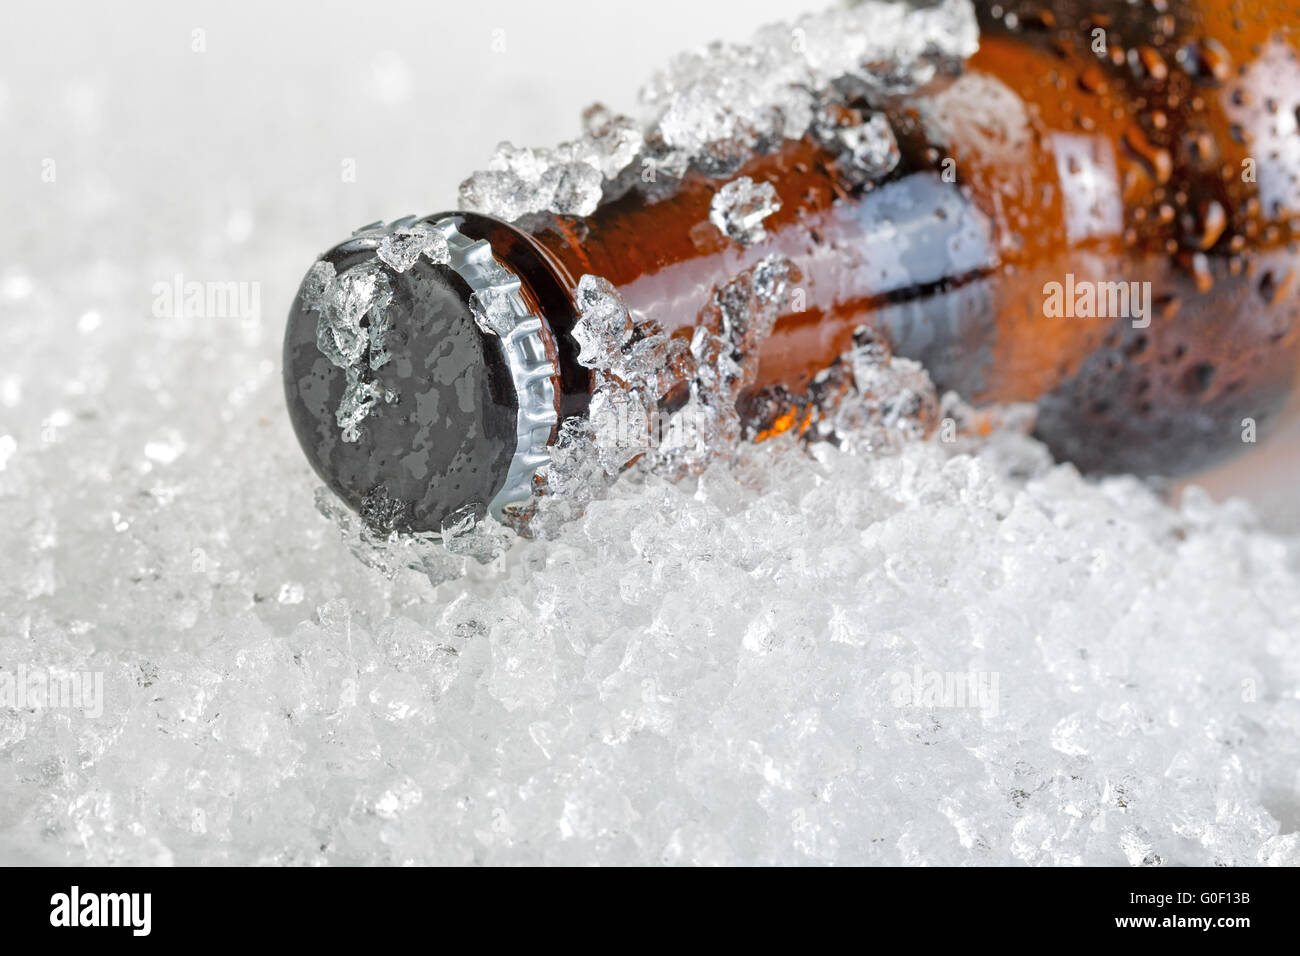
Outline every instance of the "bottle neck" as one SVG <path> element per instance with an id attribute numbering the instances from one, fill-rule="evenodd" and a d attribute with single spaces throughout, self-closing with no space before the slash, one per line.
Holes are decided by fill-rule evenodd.
<path id="1" fill-rule="evenodd" d="M 1200 20 L 1188 12 L 1158 45 L 1121 49 L 1124 32 L 1154 40 L 1149 10 L 1139 32 L 1128 11 L 1106 32 L 1112 52 L 1097 54 L 1087 30 L 1011 29 L 990 21 L 964 75 L 945 90 L 886 106 L 902 159 L 884 181 L 857 188 L 839 175 L 835 157 L 810 136 L 753 158 L 725 180 L 691 170 L 675 182 L 637 181 L 584 218 L 531 216 L 492 245 L 544 293 L 564 371 L 566 414 L 580 409 L 591 382 L 571 339 L 575 282 L 585 273 L 611 280 L 633 312 L 685 337 L 719 285 L 772 254 L 788 258 L 802 275 L 790 308 L 762 345 L 753 390 L 776 387 L 796 396 L 852 342 L 854 331 L 865 324 L 886 332 L 899 354 L 922 361 L 938 384 L 977 402 L 1042 401 L 1044 429 L 1105 447 L 1095 455 L 1075 446 L 1067 454 L 1088 465 L 1106 457 L 1117 466 L 1153 471 L 1155 461 L 1138 462 L 1123 447 L 1155 449 L 1146 456 L 1198 457 L 1207 441 L 1167 424 L 1191 411 L 1222 426 L 1234 415 L 1266 416 L 1283 402 L 1297 377 L 1294 262 L 1300 155 L 1279 138 L 1296 116 L 1270 101 L 1270 75 L 1281 90 L 1300 84 L 1295 38 L 1275 34 L 1261 21 L 1230 30 L 1222 42 L 1195 32 Z M 762 221 L 766 237 L 747 247 L 727 238 L 709 219 L 720 186 L 739 176 L 773 184 L 781 206 Z M 1083 300 L 1053 307 L 1050 290 L 1100 289 L 1129 296 L 1123 316 Z M 1240 175 L 1247 160 L 1259 166 L 1254 179 Z"/>

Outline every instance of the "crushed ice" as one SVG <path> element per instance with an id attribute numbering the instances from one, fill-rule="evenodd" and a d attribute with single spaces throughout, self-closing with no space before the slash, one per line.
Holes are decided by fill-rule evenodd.
<path id="1" fill-rule="evenodd" d="M 617 145 L 606 144 L 593 135 L 576 142 L 563 144 L 553 149 L 536 149 L 516 147 L 502 142 L 486 171 L 474 174 L 461 186 L 460 203 L 465 210 L 490 213 L 512 221 L 530 212 L 544 211 L 577 216 L 587 215 L 594 211 L 601 197 L 605 169 L 611 159 L 605 148 L 617 150 Z"/>
<path id="2" fill-rule="evenodd" d="M 0 750 L 6 762 L 0 853 L 7 862 L 131 864 L 329 863 L 1300 865 L 1295 757 L 1300 751 L 1300 542 L 1260 532 L 1244 509 L 1190 495 L 1178 510 L 1132 478 L 1088 482 L 1030 440 L 1007 433 L 968 456 L 937 442 L 906 442 L 893 457 L 850 456 L 826 441 L 809 457 L 742 445 L 738 461 L 678 484 L 639 471 L 545 541 L 504 541 L 494 561 L 383 539 L 385 568 L 359 566 L 301 498 L 310 481 L 284 421 L 260 432 L 201 426 L 219 386 L 198 378 L 188 452 L 175 461 L 178 495 L 153 496 L 151 480 L 76 478 L 77 495 L 47 486 L 51 455 L 70 474 L 149 435 L 151 390 L 137 388 L 141 412 L 109 431 L 73 424 L 77 439 L 29 454 L 27 425 L 0 481 L 0 518 L 15 547 L 0 555 L 0 662 L 104 673 L 103 713 L 0 706 Z M 274 376 L 252 393 L 251 421 L 281 402 Z M 985 698 L 923 694 L 934 681 L 992 688 Z M 213 458 L 227 460 L 239 484 L 210 481 Z M 126 531 L 96 526 L 120 509 Z M 161 380 L 183 396 L 183 368 Z M 359 536 L 361 521 L 327 498 Z"/>
<path id="3" fill-rule="evenodd" d="M 433 263 L 442 264 L 449 262 L 449 248 L 445 235 L 423 222 L 418 222 L 407 228 L 398 228 L 383 237 L 376 251 L 379 258 L 398 273 L 403 273 L 412 266 L 423 256 Z"/>
<path id="4" fill-rule="evenodd" d="M 318 519 L 309 491 L 315 481 L 284 414 L 279 323 L 158 322 L 141 302 L 140 276 L 171 276 L 177 255 L 266 282 L 268 295 L 288 301 L 302 264 L 286 234 L 309 242 L 320 189 L 305 177 L 239 183 L 269 190 L 247 242 L 227 241 L 228 195 L 200 190 L 207 214 L 161 202 L 138 230 L 123 230 L 121 208 L 135 195 L 128 177 L 114 177 L 99 195 L 77 188 L 15 191 L 20 220 L 76 222 L 86 255 L 11 230 L 0 281 L 0 348 L 0 655 L 0 675 L 102 673 L 104 712 L 0 703 L 0 863 L 28 865 L 611 864 L 1031 864 L 1300 866 L 1300 540 L 1262 531 L 1246 506 L 1189 491 L 1177 507 L 1131 477 L 1088 481 L 1011 427 L 945 401 L 930 441 L 904 442 L 894 456 L 849 455 L 830 437 L 805 454 L 773 454 L 793 436 L 738 447 L 736 459 L 675 483 L 637 468 L 548 539 L 522 543 L 501 530 L 495 554 L 462 522 L 448 529 L 456 552 L 383 537 L 360 552 L 384 567 L 361 566 L 347 551 L 366 533 L 359 518 L 324 498 L 355 536 L 340 542 L 336 525 Z M 127 110 L 77 147 L 103 155 L 116 143 L 157 136 L 155 116 Z M 24 110 L 58 124 L 36 95 L 13 97 L 0 122 L 5 142 L 31 137 Z M 998 692 L 985 703 L 905 692 L 967 676 Z M 192 181 L 233 183 L 228 154 L 197 150 Z M 870 352 L 846 363 L 869 372 L 881 356 Z M 181 178 L 158 185 L 179 196 L 192 180 Z M 367 101 L 332 103 L 364 118 Z M 90 334 L 75 331 L 90 312 L 101 318 Z"/>
<path id="5" fill-rule="evenodd" d="M 897 166 L 901 155 L 894 133 L 886 115 L 880 112 L 869 112 L 865 114 L 859 109 L 833 103 L 825 103 L 819 111 L 813 125 L 813 130 L 820 143 L 840 157 L 839 170 L 851 182 L 866 182 L 885 176 Z"/>
<path id="6" fill-rule="evenodd" d="M 516 315 L 512 302 L 512 295 L 508 289 L 495 286 L 491 286 L 472 293 L 469 300 L 469 307 L 477 326 L 486 333 L 502 337 L 506 336 L 516 324 Z"/>
<path id="7" fill-rule="evenodd" d="M 594 212 L 606 185 L 625 175 L 670 179 L 693 167 L 712 176 L 729 177 L 753 154 L 774 149 L 784 139 L 799 139 L 813 127 L 829 103 L 861 94 L 899 95 L 922 88 L 949 74 L 978 47 L 978 29 L 970 0 L 946 0 L 926 6 L 868 0 L 853 7 L 805 15 L 790 23 L 774 23 L 758 31 L 748 44 L 713 43 L 703 50 L 679 56 L 641 90 L 642 116 L 633 119 L 596 104 L 586 112 L 582 137 L 549 150 L 501 144 L 486 170 L 471 175 L 460 188 L 461 207 L 511 220 L 539 211 L 580 216 Z M 892 168 L 888 125 L 878 113 L 835 135 L 865 175 L 881 175 Z"/>
<path id="8" fill-rule="evenodd" d="M 372 375 L 392 358 L 386 347 L 390 327 L 386 310 L 393 297 L 387 268 L 401 275 L 423 257 L 435 265 L 449 262 L 449 246 L 444 236 L 425 223 L 407 218 L 386 226 L 380 222 L 356 231 L 353 239 L 373 249 L 381 262 L 361 262 L 338 274 L 330 261 L 317 260 L 304 281 L 302 301 L 305 310 L 318 312 L 317 345 L 320 352 L 345 372 L 345 387 L 335 414 L 342 441 L 357 442 L 365 420 L 378 401 L 393 402 L 396 396 L 378 385 Z"/>
<path id="9" fill-rule="evenodd" d="M 386 311 L 393 295 L 383 268 L 373 263 L 363 263 L 337 274 L 331 262 L 317 261 L 308 274 L 302 300 L 304 309 L 318 312 L 317 348 L 335 365 L 345 371 L 346 385 L 336 412 L 336 419 L 343 441 L 358 441 L 360 426 L 378 400 L 390 401 L 394 398 L 376 384 L 371 373 L 386 365 L 390 357 L 386 349 L 388 323 Z"/>

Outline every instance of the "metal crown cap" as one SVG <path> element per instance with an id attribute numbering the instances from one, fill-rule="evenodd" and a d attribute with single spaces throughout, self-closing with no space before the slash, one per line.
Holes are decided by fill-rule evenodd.
<path id="1" fill-rule="evenodd" d="M 525 504 L 533 497 L 533 479 L 539 468 L 549 462 L 548 442 L 559 421 L 556 408 L 556 366 L 547 358 L 549 332 L 542 319 L 524 300 L 519 276 L 497 259 L 488 241 L 471 239 L 459 232 L 460 217 L 453 215 L 424 222 L 447 240 L 450 258 L 448 265 L 472 290 L 471 302 L 476 318 L 490 311 L 493 322 L 478 321 L 481 329 L 497 337 L 516 392 L 518 407 L 515 451 L 503 486 L 488 505 L 488 512 L 500 522 L 506 507 Z"/>
<path id="2" fill-rule="evenodd" d="M 548 344 L 555 353 L 548 327 L 524 299 L 519 275 L 497 258 L 488 241 L 471 239 L 458 230 L 464 219 L 455 213 L 421 218 L 408 216 L 386 223 L 380 221 L 357 229 L 350 238 L 331 250 L 338 253 L 375 252 L 387 235 L 422 227 L 440 234 L 447 242 L 449 259 L 444 264 L 461 278 L 471 290 L 468 305 L 480 329 L 497 340 L 515 391 L 517 401 L 516 446 L 503 485 L 487 505 L 488 514 L 500 522 L 507 507 L 526 504 L 533 497 L 533 479 L 539 467 L 550 462 L 547 446 L 558 421 L 556 401 L 558 377 L 556 367 L 547 357 Z"/>

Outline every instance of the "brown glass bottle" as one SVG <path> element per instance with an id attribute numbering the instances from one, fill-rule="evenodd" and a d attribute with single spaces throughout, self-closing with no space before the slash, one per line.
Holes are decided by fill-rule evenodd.
<path id="1" fill-rule="evenodd" d="M 525 507 L 563 420 L 584 414 L 599 377 L 579 362 L 574 330 L 579 279 L 590 274 L 611 281 L 637 319 L 689 340 L 716 290 L 767 256 L 785 257 L 796 268 L 798 294 L 758 346 L 757 370 L 736 403 L 749 436 L 758 439 L 815 421 L 822 401 L 816 380 L 867 326 L 926 367 L 935 383 L 975 403 L 1030 401 L 1039 406 L 1037 433 L 1058 456 L 1088 470 L 1185 475 L 1243 448 L 1243 433 L 1261 436 L 1297 410 L 1300 350 L 1300 15 L 1288 0 L 1063 0 L 980 5 L 980 48 L 953 82 L 911 96 L 877 100 L 830 97 L 829 119 L 851 125 L 872 111 L 885 113 L 897 142 L 899 163 L 874 181 L 851 175 L 818 122 L 803 139 L 778 141 L 726 175 L 646 176 L 643 156 L 610 185 L 590 216 L 528 215 L 512 223 L 473 213 L 443 214 L 362 231 L 321 258 L 299 292 L 286 328 L 284 372 L 290 417 L 311 463 L 331 488 L 380 528 L 436 529 L 463 512 Z M 741 175 L 774 188 L 781 207 L 763 219 L 765 238 L 742 246 L 709 221 L 715 194 Z M 437 230 L 455 249 L 451 259 L 404 259 L 381 244 Z M 486 327 L 479 296 L 513 295 L 505 325 Z M 331 313 L 364 283 L 374 283 L 365 316 Z M 353 290 L 337 298 L 335 278 Z"/>
<path id="2" fill-rule="evenodd" d="M 898 353 L 921 360 L 939 386 L 976 402 L 1037 401 L 1040 435 L 1062 457 L 1086 469 L 1181 474 L 1240 448 L 1243 419 L 1265 429 L 1294 406 L 1300 326 L 1300 15 L 1285 2 L 982 4 L 980 51 L 967 63 L 961 79 L 941 92 L 904 101 L 854 104 L 886 111 L 898 139 L 902 160 L 887 178 L 856 188 L 842 176 L 835 156 L 811 136 L 751 159 L 735 175 L 772 183 L 782 207 L 765 220 L 767 238 L 745 248 L 709 223 L 709 206 L 716 191 L 733 177 L 717 179 L 692 170 L 671 188 L 636 182 L 587 217 L 530 216 L 515 225 L 521 232 L 484 218 L 471 226 L 542 295 L 564 365 L 563 414 L 581 413 L 587 372 L 573 362 L 571 290 L 588 272 L 611 280 L 633 310 L 686 335 L 716 285 L 773 252 L 789 257 L 800 268 L 803 310 L 782 317 L 762 347 L 758 378 L 741 402 L 753 420 L 805 395 L 812 378 L 851 345 L 854 329 L 866 325 L 885 333 Z M 1078 291 L 1102 282 L 1149 283 L 1146 315 L 1078 316 Z M 1048 284 L 1058 283 L 1077 306 L 1052 309 Z M 773 422 L 750 421 L 756 434 L 770 433 Z M 1097 303 L 1096 311 L 1114 311 L 1115 301 Z"/>

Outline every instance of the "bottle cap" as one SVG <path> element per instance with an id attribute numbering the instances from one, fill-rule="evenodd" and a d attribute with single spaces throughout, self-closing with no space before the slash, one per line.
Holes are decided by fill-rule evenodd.
<path id="1" fill-rule="evenodd" d="M 320 478 L 375 530 L 441 531 L 444 525 L 487 513 L 500 520 L 507 508 L 528 502 L 558 419 L 555 349 L 549 328 L 516 273 L 495 255 L 489 241 L 463 236 L 455 214 L 368 226 L 322 255 L 304 280 L 290 310 L 284 343 L 283 374 L 291 421 L 305 453 Z"/>

